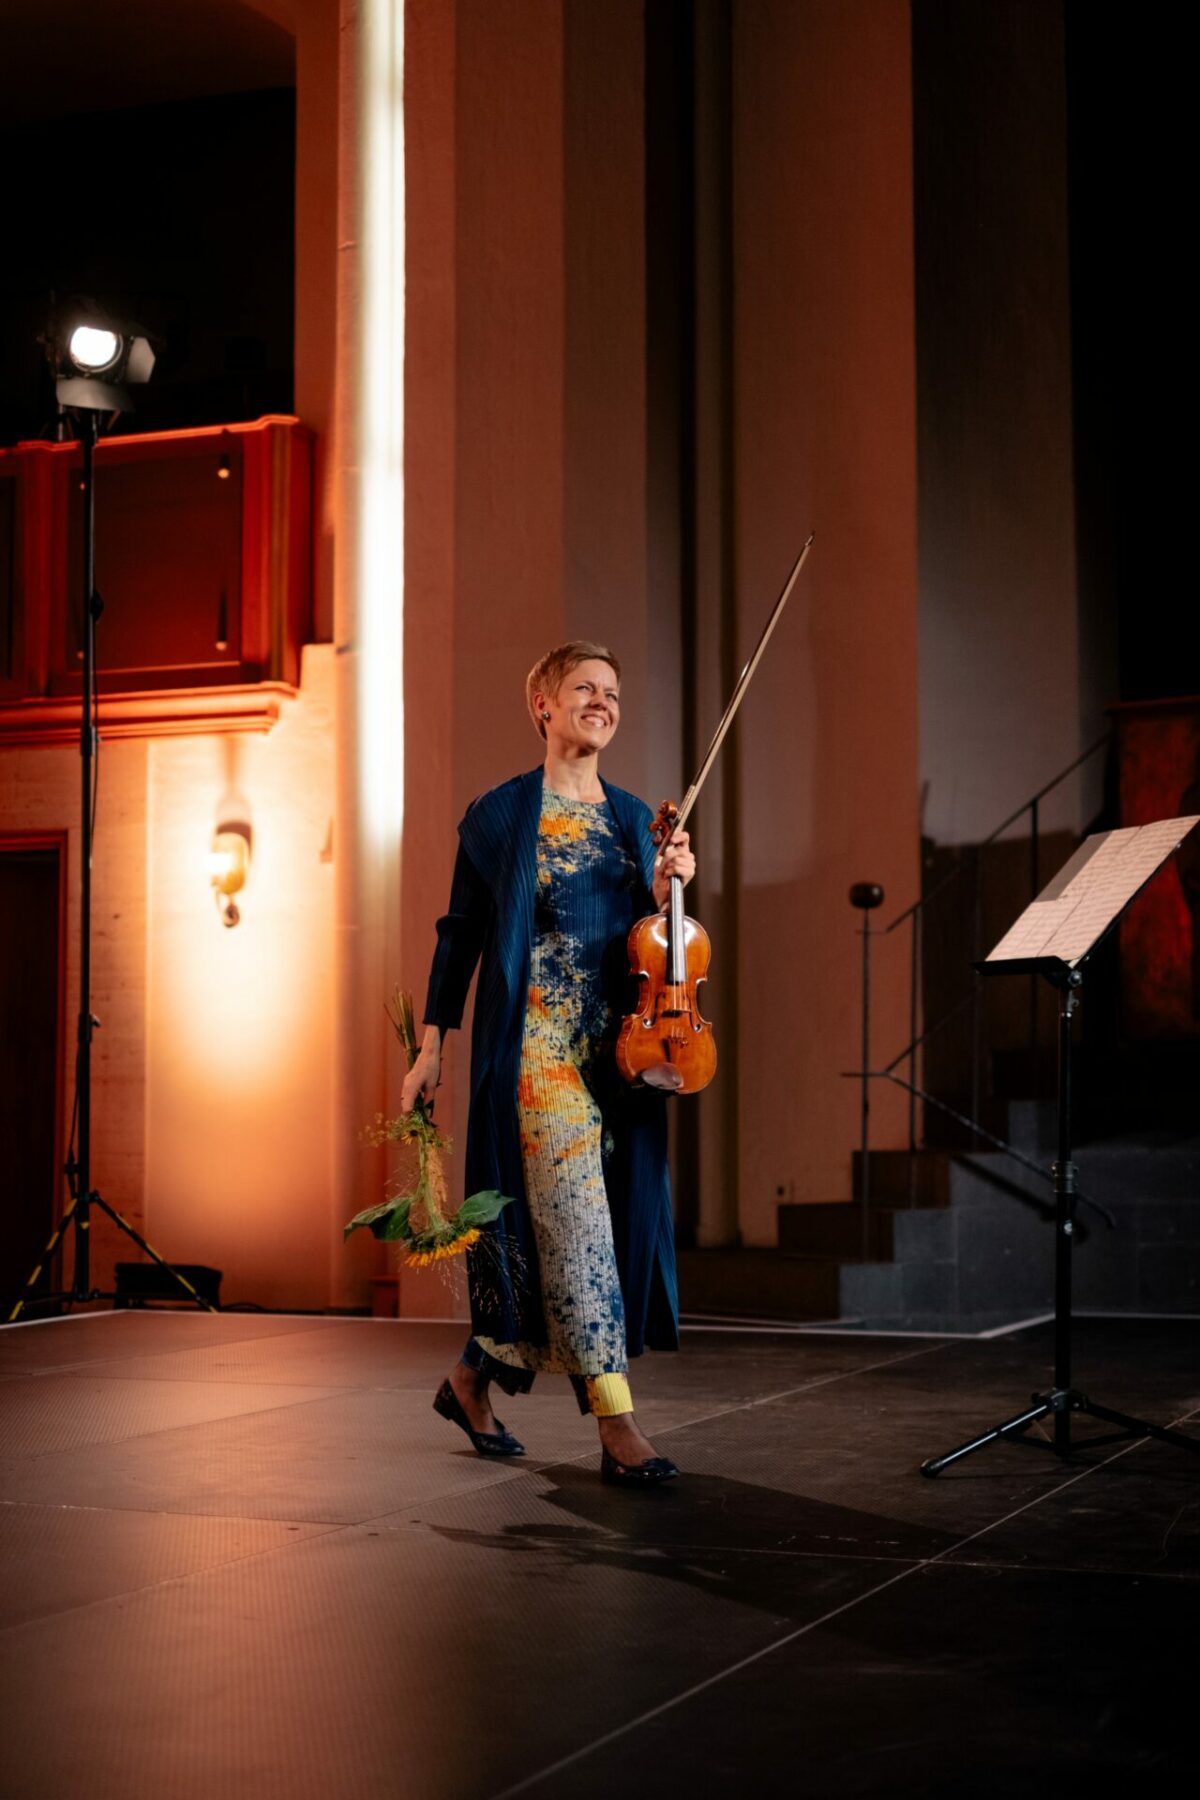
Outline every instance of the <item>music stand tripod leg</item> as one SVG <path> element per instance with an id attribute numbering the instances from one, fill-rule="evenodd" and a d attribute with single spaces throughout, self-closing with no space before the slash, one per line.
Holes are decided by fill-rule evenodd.
<path id="1" fill-rule="evenodd" d="M 1018 1438 L 1032 1425 L 1049 1414 L 1052 1409 L 1048 1400 L 1042 1399 L 1030 1409 L 987 1431 L 975 1438 L 938 1457 L 929 1459 L 921 1465 L 921 1474 L 931 1478 L 936 1477 L 944 1468 L 1000 1439 Z M 1041 1443 L 1037 1440 L 1024 1440 L 1041 1448 L 1053 1449 L 1049 1442 Z"/>
<path id="2" fill-rule="evenodd" d="M 1077 1169 L 1071 1158 L 1072 1099 L 1072 1023 L 1082 977 L 1073 967 L 1053 982 L 1059 991 L 1057 1159 L 1053 1168 L 1056 1203 L 1055 1290 L 1055 1385 L 1049 1392 L 1033 1395 L 1034 1408 L 921 1465 L 921 1473 L 932 1478 L 958 1459 L 1005 1438 L 1018 1439 L 1030 1446 L 1049 1450 L 1067 1460 L 1072 1452 L 1071 1415 L 1081 1413 L 1115 1425 L 1129 1438 L 1151 1437 L 1200 1453 L 1200 1441 L 1182 1433 L 1099 1405 L 1072 1387 L 1072 1257 L 1075 1227 Z M 1047 1441 L 1022 1437 L 1029 1425 L 1048 1415 L 1053 1415 L 1053 1438 Z"/>
<path id="3" fill-rule="evenodd" d="M 1081 978 L 1076 970 L 1069 971 L 1059 988 L 1057 1157 L 1053 1169 L 1056 1204 L 1055 1231 L 1055 1387 L 1050 1393 L 1033 1395 L 1033 1409 L 946 1454 L 922 1463 L 922 1473 L 931 1477 L 966 1454 L 1007 1437 L 1016 1436 L 1039 1418 L 1053 1415 L 1053 1439 L 1043 1444 L 1027 1439 L 1064 1457 L 1070 1454 L 1070 1416 L 1080 1398 L 1071 1392 L 1071 1300 L 1076 1168 L 1071 1159 L 1071 1029 Z"/>
<path id="4" fill-rule="evenodd" d="M 1170 1427 L 1156 1425 L 1146 1420 L 1111 1409 L 1080 1396 L 1074 1409 L 1119 1427 L 1124 1435 L 1131 1437 L 1150 1437 L 1200 1454 L 1200 1440 Z"/>

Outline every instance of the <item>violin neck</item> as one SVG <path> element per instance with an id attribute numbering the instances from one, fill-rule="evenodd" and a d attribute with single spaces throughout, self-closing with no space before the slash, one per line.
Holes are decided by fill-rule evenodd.
<path id="1" fill-rule="evenodd" d="M 686 982 L 686 947 L 684 925 L 683 879 L 676 875 L 671 875 L 670 881 L 668 920 L 668 940 L 667 979 L 672 985 Z"/>

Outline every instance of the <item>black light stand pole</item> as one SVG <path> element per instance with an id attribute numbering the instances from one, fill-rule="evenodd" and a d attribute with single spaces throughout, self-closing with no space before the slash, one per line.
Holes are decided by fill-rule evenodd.
<path id="1" fill-rule="evenodd" d="M 862 1033 L 861 1056 L 862 1076 L 860 1106 L 861 1130 L 860 1163 L 860 1206 L 861 1252 L 864 1263 L 869 1257 L 869 1203 L 870 1177 L 869 1154 L 870 1072 L 870 914 L 864 910 L 862 929 Z"/>
<path id="2" fill-rule="evenodd" d="M 79 414 L 83 477 L 83 677 L 80 725 L 81 787 L 81 850 L 80 988 L 77 1043 L 78 1151 L 66 1166 L 75 1208 L 75 1263 L 70 1299 L 76 1303 L 92 1299 L 90 1280 L 91 1166 L 91 1046 L 96 1023 L 91 1012 L 91 900 L 95 740 L 95 627 L 100 603 L 94 581 L 95 543 L 94 453 L 98 432 L 98 414 L 89 410 Z"/>
<path id="3" fill-rule="evenodd" d="M 8 1318 L 10 1324 L 30 1305 L 80 1304 L 120 1296 L 93 1286 L 90 1268 L 90 1233 L 92 1208 L 99 1208 L 204 1311 L 218 1311 L 179 1270 L 169 1263 L 91 1186 L 91 1046 L 97 1022 L 91 1011 L 91 900 L 96 748 L 96 625 L 103 605 L 95 589 L 95 535 L 94 456 L 101 414 L 81 407 L 76 413 L 82 452 L 83 535 L 83 670 L 80 731 L 81 777 L 80 878 L 80 987 L 76 1062 L 77 1149 L 70 1153 L 64 1169 L 72 1198 Z M 72 1222 L 74 1227 L 74 1266 L 71 1286 L 54 1293 L 37 1295 L 35 1286 Z"/>
<path id="4" fill-rule="evenodd" d="M 870 1083 L 871 1079 L 870 1048 L 870 942 L 871 938 L 870 913 L 882 904 L 885 894 L 878 883 L 863 882 L 852 885 L 849 896 L 851 905 L 862 912 L 862 968 L 860 1134 L 859 1200 L 861 1233 L 861 1253 L 863 1262 L 870 1261 L 870 1166 Z"/>

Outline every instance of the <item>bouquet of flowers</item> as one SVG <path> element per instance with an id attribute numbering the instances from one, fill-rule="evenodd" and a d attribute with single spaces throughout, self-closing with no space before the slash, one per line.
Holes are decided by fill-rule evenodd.
<path id="1" fill-rule="evenodd" d="M 480 1239 L 480 1227 L 494 1220 L 510 1199 L 496 1191 L 482 1191 L 468 1197 L 454 1213 L 447 1212 L 447 1188 L 441 1153 L 451 1151 L 451 1141 L 437 1130 L 424 1100 L 419 1095 L 412 1111 L 389 1119 L 379 1115 L 368 1135 L 373 1143 L 399 1142 L 416 1146 L 417 1176 L 413 1185 L 358 1213 L 344 1228 L 344 1241 L 354 1230 L 365 1226 L 378 1240 L 397 1243 L 410 1266 L 421 1267 L 466 1251 Z M 417 1050 L 412 995 L 397 988 L 387 1012 L 405 1052 L 410 1070 L 416 1060 Z"/>

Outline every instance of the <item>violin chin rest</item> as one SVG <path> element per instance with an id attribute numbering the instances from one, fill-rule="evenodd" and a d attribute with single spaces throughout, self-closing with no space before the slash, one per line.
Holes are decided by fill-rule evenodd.
<path id="1" fill-rule="evenodd" d="M 647 1085 L 668 1091 L 676 1091 L 684 1085 L 684 1076 L 680 1069 L 666 1063 L 653 1066 L 642 1072 L 642 1079 Z"/>

